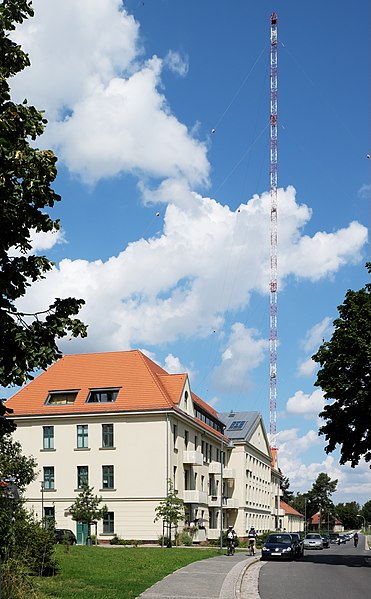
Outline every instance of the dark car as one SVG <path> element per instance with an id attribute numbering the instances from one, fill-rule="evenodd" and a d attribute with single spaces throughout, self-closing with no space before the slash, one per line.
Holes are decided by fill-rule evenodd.
<path id="1" fill-rule="evenodd" d="M 73 545 L 77 543 L 77 540 L 75 535 L 72 530 L 66 529 L 55 529 L 55 542 L 60 544 L 64 543 Z"/>
<path id="2" fill-rule="evenodd" d="M 261 560 L 276 559 L 284 559 L 293 560 L 295 556 L 296 550 L 295 543 L 292 538 L 290 534 L 286 533 L 271 533 L 267 538 L 262 548 L 262 553 Z"/>
<path id="3" fill-rule="evenodd" d="M 330 546 L 330 540 L 329 535 L 325 534 L 322 534 L 323 547 L 325 548 L 329 548 Z"/>
<path id="4" fill-rule="evenodd" d="M 295 533 L 291 532 L 290 535 L 292 538 L 295 544 L 295 555 L 298 557 L 302 557 L 304 554 L 304 545 L 303 540 L 300 536 L 299 533 Z"/>

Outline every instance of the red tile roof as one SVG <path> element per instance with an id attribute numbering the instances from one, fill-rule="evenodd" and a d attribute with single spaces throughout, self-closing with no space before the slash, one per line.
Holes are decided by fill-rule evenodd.
<path id="1" fill-rule="evenodd" d="M 280 500 L 280 508 L 284 510 L 286 513 L 287 514 L 295 515 L 296 516 L 300 516 L 304 517 L 304 516 L 291 506 L 282 500 Z"/>
<path id="2" fill-rule="evenodd" d="M 19 391 L 5 403 L 14 410 L 13 417 L 43 415 L 135 411 L 160 410 L 178 408 L 182 392 L 187 379 L 187 374 L 170 374 L 137 349 L 131 351 L 68 355 L 63 357 Z M 117 387 L 119 391 L 115 402 L 105 403 L 86 403 L 91 389 L 108 389 Z M 65 391 L 67 390 L 77 390 L 77 397 L 72 405 L 44 405 L 51 391 Z M 217 412 L 198 397 L 192 394 L 196 402 L 212 416 L 217 417 Z M 217 435 L 217 432 L 205 424 L 197 420 L 202 427 Z"/>
<path id="3" fill-rule="evenodd" d="M 318 525 L 319 524 L 320 516 L 320 512 L 317 512 L 317 513 L 313 515 L 311 519 L 311 523 L 314 524 Z M 342 522 L 336 518 L 335 519 L 335 524 L 342 524 Z M 326 519 L 324 513 L 322 516 L 322 523 L 324 523 Z"/>

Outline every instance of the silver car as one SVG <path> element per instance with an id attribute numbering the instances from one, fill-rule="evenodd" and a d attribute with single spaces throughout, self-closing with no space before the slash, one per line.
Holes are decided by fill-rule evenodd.
<path id="1" fill-rule="evenodd" d="M 318 533 L 307 533 L 307 534 L 304 539 L 304 548 L 307 549 L 312 549 L 323 550 L 323 541 L 321 535 Z"/>

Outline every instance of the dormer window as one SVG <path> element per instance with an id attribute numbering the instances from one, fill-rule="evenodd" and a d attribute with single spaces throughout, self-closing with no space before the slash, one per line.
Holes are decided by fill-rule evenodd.
<path id="1" fill-rule="evenodd" d="M 92 389 L 87 399 L 87 403 L 111 403 L 115 402 L 118 394 L 119 389 Z"/>
<path id="2" fill-rule="evenodd" d="M 46 401 L 46 405 L 70 405 L 74 403 L 78 393 L 78 390 L 69 390 L 67 391 L 50 391 L 48 397 Z"/>

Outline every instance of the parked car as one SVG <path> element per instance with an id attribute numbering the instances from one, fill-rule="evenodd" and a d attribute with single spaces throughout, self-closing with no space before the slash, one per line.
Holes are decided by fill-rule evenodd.
<path id="1" fill-rule="evenodd" d="M 322 536 L 323 547 L 325 548 L 329 548 L 330 546 L 330 539 L 328 534 L 324 534 L 320 535 Z"/>
<path id="2" fill-rule="evenodd" d="M 340 537 L 339 533 L 330 533 L 329 535 L 330 539 L 330 543 L 333 544 L 340 544 Z"/>
<path id="3" fill-rule="evenodd" d="M 346 544 L 347 539 L 346 538 L 344 534 L 340 534 L 339 537 L 339 544 Z"/>
<path id="4" fill-rule="evenodd" d="M 271 533 L 267 538 L 262 548 L 262 560 L 275 559 L 284 559 L 293 560 L 295 556 L 296 549 L 295 548 L 295 543 L 292 538 L 290 534 L 286 533 Z"/>
<path id="5" fill-rule="evenodd" d="M 77 543 L 77 540 L 75 535 L 72 530 L 66 529 L 55 529 L 55 542 L 60 544 L 63 543 L 68 543 L 72 545 Z"/>
<path id="6" fill-rule="evenodd" d="M 299 534 L 297 533 L 290 533 L 291 536 L 295 544 L 295 553 L 296 557 L 303 557 L 304 553 L 304 545 L 303 540 Z"/>
<path id="7" fill-rule="evenodd" d="M 323 550 L 323 543 L 321 535 L 318 533 L 307 533 L 307 534 L 304 539 L 304 549 L 310 549 Z"/>

